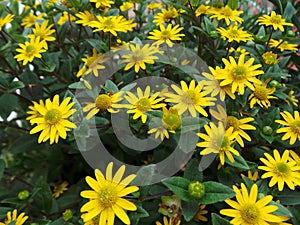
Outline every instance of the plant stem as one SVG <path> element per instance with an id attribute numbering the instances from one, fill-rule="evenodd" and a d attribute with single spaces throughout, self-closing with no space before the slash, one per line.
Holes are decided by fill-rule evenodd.
<path id="1" fill-rule="evenodd" d="M 274 30 L 273 25 L 268 39 L 268 40 L 264 50 L 264 52 L 266 52 L 270 41 L 271 39 L 272 34 Z"/>

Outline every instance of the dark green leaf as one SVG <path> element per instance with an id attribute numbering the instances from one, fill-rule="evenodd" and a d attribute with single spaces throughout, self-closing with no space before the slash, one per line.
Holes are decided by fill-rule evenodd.
<path id="1" fill-rule="evenodd" d="M 270 205 L 276 205 L 278 208 L 279 209 L 275 211 L 274 214 L 281 216 L 293 217 L 292 216 L 292 214 L 287 208 L 280 204 L 275 202 L 276 201 L 272 201 L 271 200 Z"/>
<path id="2" fill-rule="evenodd" d="M 149 216 L 149 214 L 145 209 L 138 205 L 135 206 L 137 206 L 137 210 L 133 212 L 128 213 L 130 218 L 133 219 L 137 219 L 147 217 Z"/>
<path id="3" fill-rule="evenodd" d="M 212 220 L 212 225 L 229 225 L 232 224 L 228 221 L 224 219 L 218 215 L 214 213 L 211 214 Z"/>
<path id="4" fill-rule="evenodd" d="M 247 163 L 242 156 L 239 156 L 233 155 L 235 161 L 234 162 L 230 162 L 230 161 L 226 156 L 226 160 L 225 160 L 227 164 L 232 166 L 238 168 L 245 170 L 249 170 L 249 167 Z"/>
<path id="5" fill-rule="evenodd" d="M 198 170 L 199 164 L 200 163 L 198 159 L 194 158 L 188 164 L 185 170 L 183 177 L 191 181 L 198 181 L 202 182 L 203 180 L 203 172 Z"/>
<path id="6" fill-rule="evenodd" d="M 200 203 L 203 204 L 212 204 L 218 202 L 224 201 L 226 199 L 233 198 L 231 197 L 235 196 L 235 192 L 230 188 L 220 183 L 214 182 L 204 182 L 205 190 L 205 195 L 200 199 Z"/>
<path id="7" fill-rule="evenodd" d="M 238 2 L 240 1 L 236 0 L 229 0 L 227 4 L 231 9 L 236 10 L 238 9 Z"/>
<path id="8" fill-rule="evenodd" d="M 11 94 L 8 94 L 4 93 L 0 98 L 0 116 L 4 119 L 6 119 L 11 113 L 13 111 L 16 109 L 18 102 L 18 98 L 15 96 Z"/>
<path id="9" fill-rule="evenodd" d="M 293 16 L 296 10 L 293 5 L 290 1 L 288 1 L 283 14 L 283 18 L 287 20 L 290 20 Z"/>
<path id="10" fill-rule="evenodd" d="M 25 86 L 23 82 L 19 81 L 15 81 L 11 83 L 9 89 L 6 91 L 11 92 L 13 92 L 18 89 L 24 88 Z"/>
<path id="11" fill-rule="evenodd" d="M 280 201 L 283 205 L 300 205 L 300 193 L 293 191 L 286 191 L 284 192 L 278 196 L 278 197 Z"/>
<path id="12" fill-rule="evenodd" d="M 0 159 L 0 179 L 1 181 L 4 171 L 5 167 L 5 163 L 3 159 Z"/>
<path id="13" fill-rule="evenodd" d="M 188 187 L 190 183 L 190 181 L 184 178 L 180 177 L 173 177 L 166 179 L 161 182 L 177 195 L 183 200 L 185 201 L 189 201 L 191 198 L 188 191 Z"/>
<path id="14" fill-rule="evenodd" d="M 194 217 L 198 210 L 198 201 L 194 200 L 193 200 L 186 202 L 187 201 L 182 201 L 181 206 L 182 204 L 182 212 L 184 217 L 186 221 L 190 221 Z"/>

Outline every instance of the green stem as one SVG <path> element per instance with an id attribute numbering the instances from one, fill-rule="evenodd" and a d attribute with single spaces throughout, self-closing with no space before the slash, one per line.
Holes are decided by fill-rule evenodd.
<path id="1" fill-rule="evenodd" d="M 268 40 L 264 50 L 264 52 L 266 52 L 270 41 L 272 36 L 272 34 L 274 30 L 273 25 L 268 39 Z"/>

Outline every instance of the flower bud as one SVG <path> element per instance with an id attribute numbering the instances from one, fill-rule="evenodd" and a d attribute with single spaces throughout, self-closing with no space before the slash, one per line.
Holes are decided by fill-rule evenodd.
<path id="1" fill-rule="evenodd" d="M 191 197 L 199 199 L 204 196 L 205 192 L 205 187 L 202 182 L 196 181 L 194 181 L 190 183 L 188 187 L 188 190 Z"/>
<path id="2" fill-rule="evenodd" d="M 25 190 L 22 191 L 18 193 L 18 198 L 21 200 L 26 200 L 30 195 L 29 191 Z"/>
<path id="3" fill-rule="evenodd" d="M 268 126 L 264 126 L 263 129 L 263 134 L 268 135 L 268 136 L 272 134 L 273 132 L 273 131 L 272 127 Z"/>

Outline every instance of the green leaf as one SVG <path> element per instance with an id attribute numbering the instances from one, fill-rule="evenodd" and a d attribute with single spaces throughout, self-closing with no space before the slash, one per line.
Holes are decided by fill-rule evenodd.
<path id="1" fill-rule="evenodd" d="M 99 52 L 105 51 L 106 53 L 109 50 L 107 44 L 102 41 L 98 39 L 86 39 L 87 42 L 94 48 Z"/>
<path id="2" fill-rule="evenodd" d="M 286 191 L 284 192 L 278 196 L 279 201 L 280 199 L 281 204 L 286 205 L 299 205 L 300 203 L 300 194 L 299 192 L 291 191 Z"/>
<path id="3" fill-rule="evenodd" d="M 270 205 L 276 205 L 278 208 L 279 209 L 275 211 L 274 214 L 281 216 L 293 217 L 291 216 L 293 216 L 291 212 L 285 207 L 283 205 L 279 204 L 274 201 L 272 201 L 271 200 Z"/>
<path id="4" fill-rule="evenodd" d="M 182 200 L 181 206 L 182 204 L 182 212 L 184 217 L 186 221 L 190 221 L 194 217 L 198 210 L 198 201 L 194 200 L 192 200 L 187 202 L 183 201 Z"/>
<path id="5" fill-rule="evenodd" d="M 11 92 L 13 92 L 18 89 L 24 88 L 25 86 L 23 82 L 19 81 L 15 81 L 11 83 L 8 90 L 6 91 Z"/>
<path id="6" fill-rule="evenodd" d="M 137 210 L 133 212 L 128 213 L 129 217 L 132 219 L 137 219 L 147 217 L 149 216 L 149 214 L 145 209 L 138 205 L 135 206 L 137 206 Z"/>
<path id="7" fill-rule="evenodd" d="M 205 190 L 205 195 L 200 199 L 200 203 L 203 204 L 212 204 L 218 202 L 225 201 L 223 200 L 227 199 L 231 198 L 235 196 L 235 192 L 230 188 L 220 183 L 214 182 L 204 182 Z"/>
<path id="8" fill-rule="evenodd" d="M 50 223 L 49 225 L 60 225 L 65 224 L 65 220 L 64 222 L 63 218 L 60 218 Z"/>
<path id="9" fill-rule="evenodd" d="M 238 2 L 240 1 L 236 0 L 229 0 L 227 4 L 232 10 L 237 10 L 238 8 Z"/>
<path id="10" fill-rule="evenodd" d="M 40 178 L 35 187 L 33 190 L 33 192 L 38 190 L 38 191 L 34 197 L 35 205 L 36 207 L 45 212 L 48 213 L 50 212 L 52 207 L 52 203 L 53 199 L 51 190 L 49 186 L 46 181 L 43 180 L 43 178 Z"/>
<path id="11" fill-rule="evenodd" d="M 0 116 L 4 119 L 6 119 L 11 113 L 13 111 L 16 109 L 18 102 L 18 98 L 15 96 L 14 95 L 5 93 L 0 98 Z"/>
<path id="12" fill-rule="evenodd" d="M 116 84 L 110 80 L 107 80 L 105 84 L 105 87 L 109 90 L 113 90 L 114 92 L 118 92 L 119 90 Z"/>
<path id="13" fill-rule="evenodd" d="M 137 172 L 136 176 L 137 175 L 134 181 L 136 183 L 142 184 L 144 185 L 148 185 L 152 184 L 152 180 L 155 172 L 155 165 L 148 165 L 143 167 Z"/>
<path id="14" fill-rule="evenodd" d="M 288 1 L 285 9 L 283 14 L 283 18 L 287 20 L 290 20 L 293 16 L 296 10 L 293 5 L 290 1 Z"/>
<path id="15" fill-rule="evenodd" d="M 5 163 L 3 159 L 0 159 L 0 179 L 1 181 L 4 171 L 5 167 Z"/>
<path id="16" fill-rule="evenodd" d="M 189 132 L 181 134 L 179 139 L 178 141 L 178 145 L 184 153 L 189 153 L 195 150 L 197 142 L 198 142 L 198 137 L 195 132 L 191 131 L 189 131 Z"/>
<path id="17" fill-rule="evenodd" d="M 197 168 L 199 167 L 199 160 L 195 158 L 188 163 L 188 164 L 184 172 L 184 173 L 183 177 L 191 181 L 198 181 L 202 182 L 203 180 L 203 172 L 198 170 Z"/>
<path id="18" fill-rule="evenodd" d="M 232 224 L 228 221 L 224 219 L 218 215 L 214 213 L 211 214 L 212 220 L 212 225 L 229 225 Z"/>
<path id="19" fill-rule="evenodd" d="M 200 118 L 196 117 L 195 118 L 191 117 L 187 117 L 182 119 L 182 124 L 181 133 L 185 133 L 191 131 L 198 131 L 206 124 L 208 124 L 208 120 L 204 118 Z"/>
<path id="20" fill-rule="evenodd" d="M 178 196 L 183 200 L 186 201 L 190 201 L 191 198 L 188 191 L 188 187 L 190 183 L 190 181 L 186 179 L 181 177 L 175 177 L 177 176 L 169 178 L 168 178 L 162 181 L 163 184 L 165 185 Z"/>
<path id="21" fill-rule="evenodd" d="M 249 167 L 247 163 L 242 156 L 237 156 L 233 154 L 233 156 L 235 161 L 234 162 L 230 162 L 230 161 L 226 156 L 225 160 L 227 164 L 232 166 L 233 167 L 239 168 L 245 170 L 249 170 Z"/>

